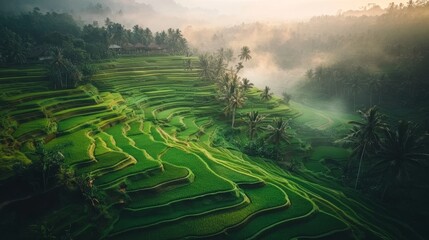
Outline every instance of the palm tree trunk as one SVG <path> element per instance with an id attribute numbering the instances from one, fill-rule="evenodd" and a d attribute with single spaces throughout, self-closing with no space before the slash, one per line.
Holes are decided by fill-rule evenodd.
<path id="1" fill-rule="evenodd" d="M 362 150 L 360 159 L 358 171 L 356 180 L 355 185 L 355 189 L 357 189 L 359 179 L 361 170 L 362 163 L 364 152 L 365 154 L 366 142 L 363 147 L 363 150 Z"/>

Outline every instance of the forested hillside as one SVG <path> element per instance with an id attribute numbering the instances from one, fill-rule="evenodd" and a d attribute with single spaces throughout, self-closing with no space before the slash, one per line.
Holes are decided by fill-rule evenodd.
<path id="1" fill-rule="evenodd" d="M 296 34 L 286 46 L 290 45 L 294 46 L 298 45 L 297 49 L 308 49 L 309 53 L 319 51 L 328 55 L 328 61 L 307 71 L 305 82 L 301 85 L 301 89 L 307 93 L 311 92 L 326 98 L 340 98 L 349 102 L 353 109 L 370 106 L 375 104 L 385 106 L 397 106 L 413 108 L 423 107 L 429 96 L 427 91 L 429 87 L 427 66 L 429 65 L 429 30 L 426 26 L 429 21 L 429 4 L 411 4 L 407 6 L 391 5 L 386 14 L 375 17 L 318 17 L 298 28 Z"/>

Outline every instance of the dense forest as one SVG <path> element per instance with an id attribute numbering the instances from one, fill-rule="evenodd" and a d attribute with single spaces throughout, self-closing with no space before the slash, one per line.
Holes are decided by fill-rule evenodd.
<path id="1" fill-rule="evenodd" d="M 48 64 L 48 74 L 55 88 L 65 88 L 76 87 L 79 82 L 88 80 L 96 71 L 90 62 L 110 58 L 118 54 L 125 53 L 146 52 L 144 53 L 159 52 L 166 54 L 183 54 L 188 51 L 187 42 L 178 28 L 154 33 L 148 28 L 143 28 L 137 25 L 130 29 L 126 29 L 122 24 L 114 22 L 107 18 L 103 26 L 99 26 L 98 22 L 82 26 L 78 25 L 71 15 L 64 13 L 49 12 L 41 13 L 37 7 L 32 12 L 0 16 L 0 32 L 2 36 L 0 44 L 0 64 L 14 64 L 19 65 L 28 62 L 44 62 Z M 66 76 L 65 81 L 61 76 Z"/>
<path id="2" fill-rule="evenodd" d="M 429 46 L 427 40 L 429 36 L 429 30 L 426 26 L 429 19 L 429 3 L 415 4 L 411 1 L 408 5 L 390 5 L 386 13 L 380 16 L 372 17 L 363 16 L 359 17 L 327 16 L 314 18 L 309 22 L 298 27 L 293 36 L 282 48 L 286 54 L 291 54 L 291 60 L 296 63 L 306 59 L 310 55 L 319 52 L 328 54 L 328 61 L 308 70 L 306 74 L 306 80 L 300 87 L 309 94 L 315 94 L 324 98 L 338 98 L 348 101 L 354 110 L 375 105 L 388 106 L 415 107 L 424 106 L 429 97 L 426 90 L 429 86 L 427 67 L 429 63 Z M 306 52 L 295 53 L 294 50 L 305 49 Z"/>

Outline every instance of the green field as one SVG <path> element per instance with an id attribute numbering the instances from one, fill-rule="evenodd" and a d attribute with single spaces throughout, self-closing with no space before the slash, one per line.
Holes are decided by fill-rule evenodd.
<path id="1" fill-rule="evenodd" d="M 109 217 L 105 219 L 89 217 L 87 207 L 83 208 L 76 199 L 60 199 L 45 211 L 20 220 L 21 226 L 2 225 L 3 239 L 32 238 L 27 226 L 44 223 L 56 236 L 63 236 L 66 232 L 74 239 L 174 239 L 196 238 L 229 239 L 418 239 L 422 238 L 405 224 L 388 215 L 382 207 L 352 193 L 348 195 L 326 178 L 311 177 L 335 171 L 335 164 L 346 159 L 349 152 L 330 143 L 329 136 L 315 136 L 313 131 L 343 131 L 350 115 L 318 111 L 297 103 L 287 106 L 275 98 L 267 103 L 259 101 L 259 90 L 252 88 L 248 94 L 248 103 L 237 113 L 243 115 L 252 109 L 273 117 L 295 118 L 295 124 L 304 126 L 296 129 L 292 147 L 298 149 L 310 143 L 319 143 L 311 147 L 309 159 L 304 163 L 304 170 L 313 173 L 305 177 L 287 171 L 271 160 L 248 156 L 225 144 L 213 144 L 213 139 L 220 137 L 219 133 L 231 124 L 222 114 L 222 107 L 216 99 L 216 85 L 198 79 L 198 70 L 183 71 L 183 57 L 179 56 L 120 57 L 113 61 L 98 63 L 100 70 L 94 77 L 92 84 L 99 89 L 98 97 L 84 87 L 74 90 L 46 91 L 47 82 L 39 65 L 27 69 L 33 76 L 1 77 L 0 85 L 2 89 L 11 89 L 12 82 L 29 81 L 37 83 L 38 88 L 28 88 L 25 84 L 15 85 L 13 94 L 3 94 L 0 99 L 1 114 L 18 122 L 13 134 L 21 143 L 21 153 L 29 153 L 35 138 L 44 138 L 46 148 L 61 151 L 67 164 L 73 168 L 77 175 L 90 174 L 94 177 L 94 184 L 104 192 Z M 247 140 L 244 121 L 237 120 L 238 132 L 234 139 L 238 142 Z M 1 162 L 10 166 L 1 169 L 1 173 L 9 176 L 11 157 L 2 157 Z M 46 126 L 50 121 L 58 125 L 55 136 L 50 135 Z M 124 199 L 119 191 L 125 191 L 129 197 Z M 0 69 L 1 74 L 8 69 Z"/>

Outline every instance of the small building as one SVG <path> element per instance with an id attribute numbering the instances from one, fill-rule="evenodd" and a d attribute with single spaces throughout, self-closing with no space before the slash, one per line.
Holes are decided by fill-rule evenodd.
<path id="1" fill-rule="evenodd" d="M 112 45 L 109 45 L 108 49 L 111 50 L 118 52 L 121 51 L 122 47 L 118 45 L 114 44 L 110 44 Z"/>
<path id="2" fill-rule="evenodd" d="M 151 43 L 146 49 L 148 52 L 157 53 L 165 52 L 165 48 L 155 43 Z"/>

